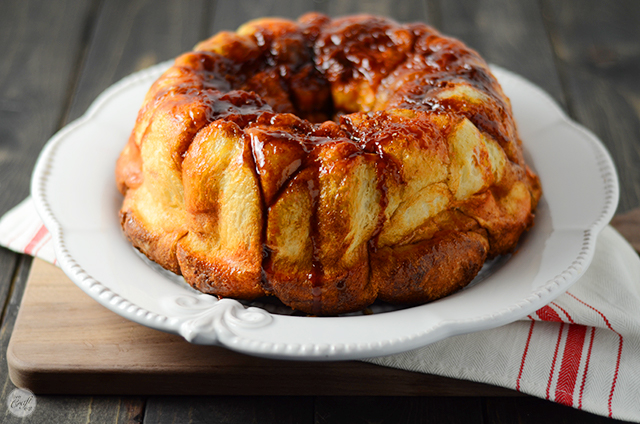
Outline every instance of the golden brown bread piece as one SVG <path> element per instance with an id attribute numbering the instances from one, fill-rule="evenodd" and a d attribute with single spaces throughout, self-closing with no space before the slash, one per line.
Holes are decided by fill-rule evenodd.
<path id="1" fill-rule="evenodd" d="M 180 57 L 151 87 L 141 108 L 135 126 L 116 166 L 116 183 L 124 198 L 120 214 L 124 233 L 141 252 L 203 292 L 246 300 L 272 294 L 293 308 L 315 315 L 330 315 L 360 310 L 378 299 L 393 303 L 416 304 L 438 299 L 463 287 L 475 277 L 487 259 L 513 251 L 522 233 L 533 225 L 533 212 L 542 192 L 538 178 L 525 164 L 510 104 L 484 60 L 473 50 L 423 24 L 400 24 L 385 18 L 363 15 L 332 19 L 313 12 L 295 21 L 269 17 L 246 23 L 235 32 L 221 32 Z"/>

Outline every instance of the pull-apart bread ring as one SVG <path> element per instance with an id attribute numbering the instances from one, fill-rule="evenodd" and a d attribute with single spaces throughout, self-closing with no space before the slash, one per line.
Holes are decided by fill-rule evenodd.
<path id="1" fill-rule="evenodd" d="M 150 87 L 131 135 L 116 165 L 117 186 L 125 198 L 120 213 L 123 231 L 133 245 L 153 261 L 182 276 L 193 287 L 205 293 L 241 299 L 273 295 L 292 308 L 314 315 L 329 315 L 361 310 L 377 299 L 392 303 L 420 305 L 461 289 L 475 277 L 487 259 L 513 251 L 522 233 L 533 225 L 533 212 L 542 192 L 538 178 L 525 163 L 509 101 L 483 59 L 475 51 L 423 24 L 400 24 L 385 18 L 364 15 L 333 19 L 312 12 L 295 21 L 268 17 L 247 23 L 234 32 L 221 32 L 182 56 Z"/>

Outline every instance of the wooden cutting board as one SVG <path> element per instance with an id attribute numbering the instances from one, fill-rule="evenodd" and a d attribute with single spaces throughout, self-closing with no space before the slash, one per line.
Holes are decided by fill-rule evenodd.
<path id="1" fill-rule="evenodd" d="M 247 395 L 379 395 L 508 396 L 519 394 L 510 390 L 477 383 L 393 369 L 356 361 L 332 362 L 307 362 L 272 360 L 243 355 L 220 347 L 193 345 L 178 336 L 157 331 L 129 321 L 103 307 L 83 292 L 58 268 L 35 258 L 7 352 L 7 359 L 11 381 L 17 386 L 27 388 L 38 394 L 97 394 Z"/>
<path id="2" fill-rule="evenodd" d="M 11 379 L 17 386 L 27 388 L 38 394 L 121 394 L 280 395 L 386 395 L 509 396 L 520 394 L 507 389 L 466 381 L 393 369 L 356 361 L 332 362 L 293 362 L 250 357 L 218 347 L 193 345 L 186 342 L 181 337 L 153 330 L 127 320 L 101 306 L 78 288 L 59 268 L 37 259 L 33 264 L 7 352 L 7 360 Z M 640 208 L 615 218 L 611 223 L 636 249 L 640 251 Z"/>

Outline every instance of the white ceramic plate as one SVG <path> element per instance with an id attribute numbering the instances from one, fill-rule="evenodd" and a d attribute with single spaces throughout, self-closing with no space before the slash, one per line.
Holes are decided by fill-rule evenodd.
<path id="1" fill-rule="evenodd" d="M 101 304 L 128 319 L 156 329 L 178 334 L 195 343 L 220 345 L 249 354 L 277 358 L 315 360 L 355 359 L 392 354 L 420 347 L 454 335 L 492 328 L 517 320 L 545 305 L 563 292 L 585 272 L 593 256 L 597 234 L 610 221 L 618 201 L 618 184 L 614 165 L 604 147 L 592 134 L 569 120 L 549 96 L 530 83 L 505 70 L 494 68 L 496 75 L 510 98 L 525 146 L 526 158 L 541 178 L 544 194 L 537 210 L 535 226 L 524 238 L 516 254 L 485 267 L 479 283 L 444 299 L 425 305 L 369 315 L 330 317 L 287 316 L 272 313 L 257 307 L 246 308 L 238 302 L 201 294 L 161 274 L 138 256 L 121 233 L 118 216 L 121 199 L 114 182 L 114 164 L 127 139 L 146 91 L 169 64 L 164 63 L 132 75 L 105 91 L 82 118 L 65 127 L 49 141 L 38 160 L 32 180 L 32 194 L 41 217 L 52 234 L 60 267 L 79 287 Z"/>

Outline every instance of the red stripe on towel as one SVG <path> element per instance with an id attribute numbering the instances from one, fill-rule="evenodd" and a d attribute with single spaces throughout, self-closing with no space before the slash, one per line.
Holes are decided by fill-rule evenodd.
<path id="1" fill-rule="evenodd" d="M 42 238 L 42 241 L 33 252 L 33 256 L 37 256 L 39 251 L 45 246 L 46 246 L 50 239 L 51 239 L 51 235 L 47 230 L 47 234 Z"/>
<path id="2" fill-rule="evenodd" d="M 48 231 L 44 225 L 42 225 L 39 229 L 35 235 L 31 240 L 26 246 L 24 250 L 25 254 L 32 255 L 32 252 L 36 245 L 41 241 L 44 236 L 48 234 Z"/>
<path id="3" fill-rule="evenodd" d="M 551 302 L 554 306 L 561 310 L 567 318 L 570 323 L 575 324 L 574 320 L 571 317 L 567 311 L 556 303 L 555 302 Z"/>
<path id="4" fill-rule="evenodd" d="M 554 354 L 551 368 L 550 372 L 546 392 L 546 399 L 549 400 L 550 398 L 550 389 L 552 381 L 559 348 L 562 337 L 563 330 L 565 323 L 561 322 L 559 330 Z"/>
<path id="5" fill-rule="evenodd" d="M 540 309 L 536 312 L 539 318 L 544 321 L 558 322 L 562 322 L 563 321 L 555 310 L 554 310 L 548 305 L 547 305 Z"/>
<path id="6" fill-rule="evenodd" d="M 530 327 L 524 350 L 518 375 L 516 385 L 516 390 L 520 392 L 520 383 L 528 351 L 535 322 L 531 316 L 528 317 L 532 320 L 531 321 Z"/>
<path id="7" fill-rule="evenodd" d="M 555 393 L 555 401 L 568 406 L 573 406 L 573 395 L 575 387 L 579 368 L 583 351 L 587 327 L 580 325 L 569 325 L 565 347 L 562 358 L 562 361 Z"/>
<path id="8" fill-rule="evenodd" d="M 613 329 L 609 321 L 603 313 L 594 307 L 581 300 L 571 293 L 565 292 L 570 296 L 599 314 L 603 319 L 608 328 L 616 334 L 618 335 L 619 339 L 617 357 L 614 375 L 608 401 L 608 414 L 611 419 L 612 415 L 612 400 L 614 392 L 616 387 L 619 371 L 619 369 L 623 344 L 623 339 L 622 335 Z"/>
<path id="9" fill-rule="evenodd" d="M 578 405 L 578 409 L 582 409 L 582 402 L 584 390 L 585 385 L 589 367 L 594 338 L 595 332 L 595 327 L 590 327 L 591 329 L 590 340 L 585 366 L 583 373 L 582 381 L 580 389 Z"/>

